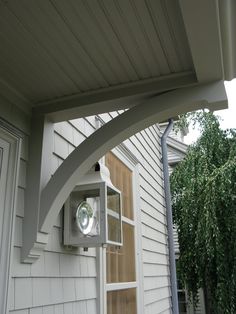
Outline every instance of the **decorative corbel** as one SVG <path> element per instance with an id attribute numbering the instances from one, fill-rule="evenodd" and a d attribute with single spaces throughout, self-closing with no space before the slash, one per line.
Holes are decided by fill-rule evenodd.
<path id="1" fill-rule="evenodd" d="M 167 120 L 169 118 L 187 112 L 199 109 L 206 108 L 217 110 L 227 107 L 227 98 L 223 81 L 188 88 L 184 88 L 153 97 L 145 102 L 130 109 L 110 121 L 97 130 L 71 153 L 56 171 L 53 176 L 49 179 L 48 165 L 52 151 L 52 145 L 46 134 L 53 133 L 53 127 L 49 122 L 36 119 L 32 135 L 30 151 L 30 159 L 26 208 L 23 230 L 24 234 L 23 240 L 22 259 L 27 262 L 31 262 L 36 259 L 44 248 L 47 242 L 47 238 L 64 203 L 75 186 L 92 166 L 98 160 L 110 150 L 134 134 L 156 123 Z M 36 122 L 40 124 L 36 128 Z"/>
<path id="2" fill-rule="evenodd" d="M 22 259 L 24 262 L 31 263 L 39 258 L 48 240 L 48 234 L 40 232 L 38 224 L 39 220 L 41 194 L 43 189 L 49 181 L 51 177 L 52 171 L 51 165 L 53 149 L 53 135 L 54 129 L 53 124 L 50 120 L 43 116 L 33 116 L 31 123 L 31 133 L 29 143 L 29 159 L 27 169 L 27 179 L 25 201 L 25 205 L 23 225 L 23 236 Z"/>

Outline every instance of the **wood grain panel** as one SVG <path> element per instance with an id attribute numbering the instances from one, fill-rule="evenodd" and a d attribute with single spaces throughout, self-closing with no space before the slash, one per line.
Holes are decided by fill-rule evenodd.
<path id="1" fill-rule="evenodd" d="M 134 234 L 134 230 L 133 226 L 129 225 L 130 224 L 123 223 L 123 246 L 121 247 L 108 246 L 107 251 L 107 283 L 126 282 L 132 282 L 136 280 L 135 267 L 135 255 Z"/>
<path id="2" fill-rule="evenodd" d="M 109 168 L 110 172 L 111 180 L 115 187 L 117 187 L 122 193 L 122 204 L 123 210 L 122 215 L 132 220 L 133 220 L 133 201 L 132 180 L 132 174 L 131 170 L 122 163 L 114 154 L 110 153 L 109 152 L 106 156 L 106 166 Z"/>
<path id="3" fill-rule="evenodd" d="M 107 314 L 121 314 L 119 313 L 126 314 L 135 314 L 136 312 L 136 289 L 132 288 L 134 289 L 130 289 L 115 291 L 108 292 L 107 297 Z"/>

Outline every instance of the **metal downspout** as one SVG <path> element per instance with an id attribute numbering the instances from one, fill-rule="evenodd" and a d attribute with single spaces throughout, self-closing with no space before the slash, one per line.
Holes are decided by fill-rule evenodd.
<path id="1" fill-rule="evenodd" d="M 164 186 L 165 196 L 166 207 L 167 225 L 168 237 L 169 251 L 170 273 L 171 288 L 172 300 L 172 310 L 173 314 L 179 314 L 178 300 L 177 287 L 176 271 L 175 254 L 174 249 L 173 226 L 172 214 L 171 197 L 169 177 L 168 163 L 167 144 L 167 138 L 173 126 L 173 118 L 168 120 L 169 123 L 163 134 L 161 138 L 162 157 L 163 167 Z"/>

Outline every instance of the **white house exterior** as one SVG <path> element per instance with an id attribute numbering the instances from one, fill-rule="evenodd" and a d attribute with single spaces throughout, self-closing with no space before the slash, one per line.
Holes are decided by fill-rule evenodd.
<path id="1" fill-rule="evenodd" d="M 163 191 L 162 159 L 160 145 L 160 131 L 157 123 L 185 112 L 207 107 L 213 110 L 227 107 L 227 98 L 223 82 L 235 77 L 235 61 L 234 22 L 230 17 L 235 7 L 235 1 L 206 0 L 198 2 L 186 0 L 176 1 L 59 1 L 8 0 L 0 2 L 0 205 L 0 313 L 30 314 L 125 313 L 133 303 L 133 312 L 149 314 L 162 313 L 178 313 L 172 302 L 166 224 L 165 201 Z M 124 167 L 132 178 L 133 219 L 123 216 L 123 224 L 132 228 L 134 236 L 135 274 L 132 281 L 112 282 L 107 285 L 105 249 L 90 248 L 86 251 L 64 246 L 62 237 L 61 209 L 72 191 L 94 164 L 112 150 L 119 167 Z M 119 251 L 115 251 L 114 256 L 118 256 Z M 111 309 L 113 302 L 116 310 Z"/>
<path id="2" fill-rule="evenodd" d="M 84 252 L 83 248 L 73 249 L 64 247 L 62 243 L 62 235 L 61 214 L 56 220 L 49 237 L 48 244 L 39 259 L 33 264 L 21 264 L 20 253 L 22 242 L 22 223 L 24 215 L 24 201 L 27 188 L 25 180 L 28 158 L 28 141 L 26 136 L 22 142 L 22 152 L 20 162 L 20 179 L 17 185 L 17 195 L 15 224 L 9 298 L 10 313 L 99 313 L 99 303 L 103 301 L 103 297 L 98 297 L 104 293 L 104 289 L 109 289 L 113 287 L 106 287 L 105 279 L 101 273 L 106 266 L 101 253 L 94 248 L 89 248 L 88 252 Z M 167 238 L 161 165 L 160 144 L 160 129 L 155 125 L 135 135 L 114 150 L 114 154 L 126 164 L 133 174 L 134 219 L 135 235 L 136 280 L 130 284 L 131 287 L 137 289 L 137 303 L 138 313 L 154 313 L 158 311 L 169 314 L 171 306 L 169 282 Z M 97 121 L 96 116 L 55 124 L 54 131 L 54 151 L 52 157 L 52 174 L 72 150 L 98 127 L 98 121 L 107 121 L 118 114 L 114 113 L 100 115 Z M 129 284 L 123 284 L 122 289 L 128 288 Z"/>

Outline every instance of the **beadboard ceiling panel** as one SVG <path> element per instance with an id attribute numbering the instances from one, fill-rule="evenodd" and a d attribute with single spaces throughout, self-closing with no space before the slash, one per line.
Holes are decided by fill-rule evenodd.
<path id="1" fill-rule="evenodd" d="M 1 4 L 0 17 L 0 34 L 1 46 L 0 57 L 1 79 L 11 86 L 35 105 L 44 101 L 120 85 L 150 79 L 193 70 L 193 66 L 179 6 L 177 1 L 159 0 L 94 0 L 88 1 L 76 0 L 47 0 L 43 1 L 29 0 L 11 0 Z"/>
<path id="2" fill-rule="evenodd" d="M 13 92 L 12 102 L 18 98 L 22 108 L 24 99 L 28 110 L 46 114 L 71 109 L 75 112 L 76 108 L 95 104 L 104 110 L 124 108 L 129 108 L 131 103 L 160 93 L 190 85 L 208 82 L 234 76 L 234 70 L 229 74 L 235 52 L 232 48 L 233 36 L 227 37 L 227 34 L 233 34 L 233 23 L 229 24 L 230 9 L 233 5 L 227 6 L 225 1 L 218 5 L 218 0 L 202 0 L 197 2 L 192 0 L 22 0 L 0 1 L 0 94 L 8 99 Z M 221 41 L 222 37 L 225 44 L 223 50 Z M 227 67 L 225 76 L 224 69 L 225 63 Z M 117 108 L 114 102 L 119 104 Z"/>

